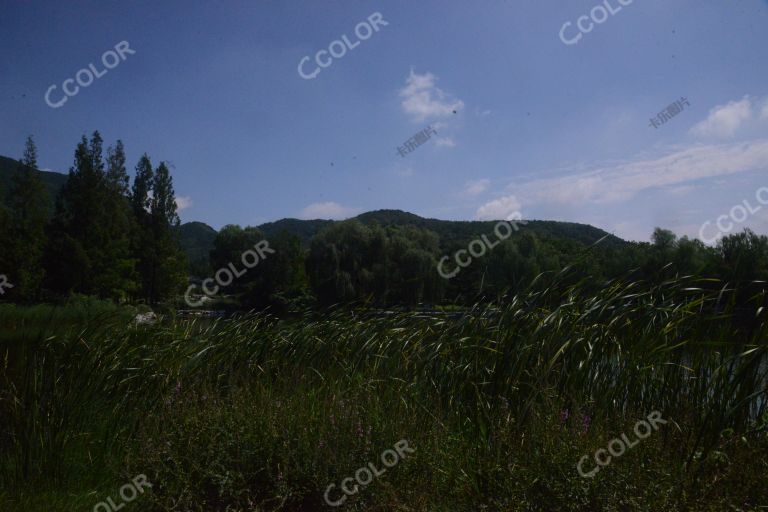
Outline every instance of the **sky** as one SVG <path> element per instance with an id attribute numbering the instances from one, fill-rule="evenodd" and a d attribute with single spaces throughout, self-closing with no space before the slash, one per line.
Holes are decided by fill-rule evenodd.
<path id="1" fill-rule="evenodd" d="M 36 138 L 40 168 L 68 172 L 79 137 L 99 129 L 107 145 L 123 140 L 131 173 L 141 154 L 170 163 L 182 221 L 202 221 L 218 229 L 227 224 L 254 225 L 287 217 L 340 219 L 376 209 L 402 209 L 422 216 L 452 220 L 501 219 L 517 211 L 525 218 L 589 223 L 628 240 L 648 240 L 655 225 L 711 242 L 726 232 L 747 228 L 768 235 L 768 140 L 768 0 L 388 0 L 112 1 L 38 1 L 0 0 L 0 155 L 20 158 L 27 134 Z"/>

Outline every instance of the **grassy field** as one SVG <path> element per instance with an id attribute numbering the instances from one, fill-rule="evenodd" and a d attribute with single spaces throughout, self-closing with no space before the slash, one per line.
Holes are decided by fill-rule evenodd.
<path id="1" fill-rule="evenodd" d="M 768 346 L 764 295 L 751 296 L 747 310 L 732 307 L 733 292 L 721 283 L 680 279 L 658 285 L 619 281 L 606 283 L 599 292 L 586 292 L 582 282 L 564 287 L 557 276 L 537 281 L 529 290 L 493 305 L 477 307 L 459 320 L 403 314 L 382 318 L 343 308 L 286 320 L 256 314 L 204 324 L 167 317 L 154 327 L 132 323 L 135 309 L 85 301 L 64 308 L 0 306 L 0 511 L 89 511 L 110 496 L 119 507 L 118 488 L 143 474 L 153 486 L 122 511 L 203 511 L 334 510 L 322 498 L 331 483 L 333 500 L 339 499 L 341 482 L 371 462 L 380 467 L 381 454 L 403 439 L 413 451 L 340 505 L 337 510 L 486 511 L 755 511 L 768 509 Z M 576 466 L 585 455 L 584 471 L 595 469 L 594 453 L 625 433 L 634 443 L 636 423 L 656 411 L 667 421 L 590 477 L 581 477 Z"/>

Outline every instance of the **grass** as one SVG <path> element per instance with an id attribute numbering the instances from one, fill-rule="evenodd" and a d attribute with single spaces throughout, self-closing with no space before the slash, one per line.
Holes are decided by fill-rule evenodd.
<path id="1" fill-rule="evenodd" d="M 383 318 L 344 309 L 305 313 L 300 320 L 283 321 L 263 314 L 203 323 L 170 319 L 155 326 L 138 326 L 129 321 L 134 311 L 63 309 L 51 324 L 38 312 L 0 309 L 2 325 L 21 324 L 39 330 L 22 338 L 5 328 L 0 335 L 3 365 L 0 381 L 0 510 L 89 510 L 139 473 L 147 475 L 154 488 L 145 499 L 128 504 L 124 510 L 252 511 L 257 510 L 330 510 L 321 497 L 327 486 L 353 474 L 403 438 L 417 451 L 343 504 L 345 510 L 624 510 L 756 511 L 768 505 L 768 352 L 763 294 L 752 297 L 747 312 L 732 305 L 735 292 L 722 283 L 681 278 L 658 284 L 614 280 L 589 293 L 583 281 L 564 286 L 561 276 L 544 276 L 529 289 L 454 320 L 405 313 Z M 670 422 L 591 478 L 579 477 L 575 465 L 656 409 Z"/>

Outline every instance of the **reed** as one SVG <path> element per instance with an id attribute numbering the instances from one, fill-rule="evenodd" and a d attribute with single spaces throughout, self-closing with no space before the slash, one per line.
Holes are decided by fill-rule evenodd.
<path id="1" fill-rule="evenodd" d="M 354 509 L 477 510 L 480 506 L 508 510 L 644 510 L 652 504 L 670 510 L 721 510 L 723 506 L 756 507 L 765 496 L 768 413 L 768 361 L 764 293 L 751 296 L 748 311 L 734 307 L 735 291 L 727 283 L 683 277 L 656 284 L 616 279 L 599 287 L 566 271 L 540 277 L 525 291 L 474 307 L 458 320 L 415 313 L 373 316 L 363 309 L 337 308 L 283 320 L 259 313 L 205 323 L 169 317 L 156 326 L 136 326 L 123 308 L 60 311 L 0 309 L 2 364 L 0 396 L 0 472 L 7 501 L 34 511 L 37 503 L 21 496 L 65 489 L 88 489 L 95 495 L 136 474 L 145 472 L 156 485 L 142 506 L 149 510 L 319 510 L 325 486 L 372 460 L 396 440 L 406 438 L 418 449 L 415 456 L 344 506 Z M 670 424 L 593 480 L 580 478 L 575 463 L 655 409 L 661 411 Z"/>

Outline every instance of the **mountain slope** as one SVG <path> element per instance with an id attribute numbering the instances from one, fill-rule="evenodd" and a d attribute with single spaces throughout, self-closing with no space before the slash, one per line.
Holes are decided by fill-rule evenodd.
<path id="1" fill-rule="evenodd" d="M 186 254 L 189 261 L 194 262 L 202 260 L 207 260 L 217 234 L 216 230 L 204 223 L 200 222 L 188 222 L 181 225 L 178 230 L 181 245 Z"/>

